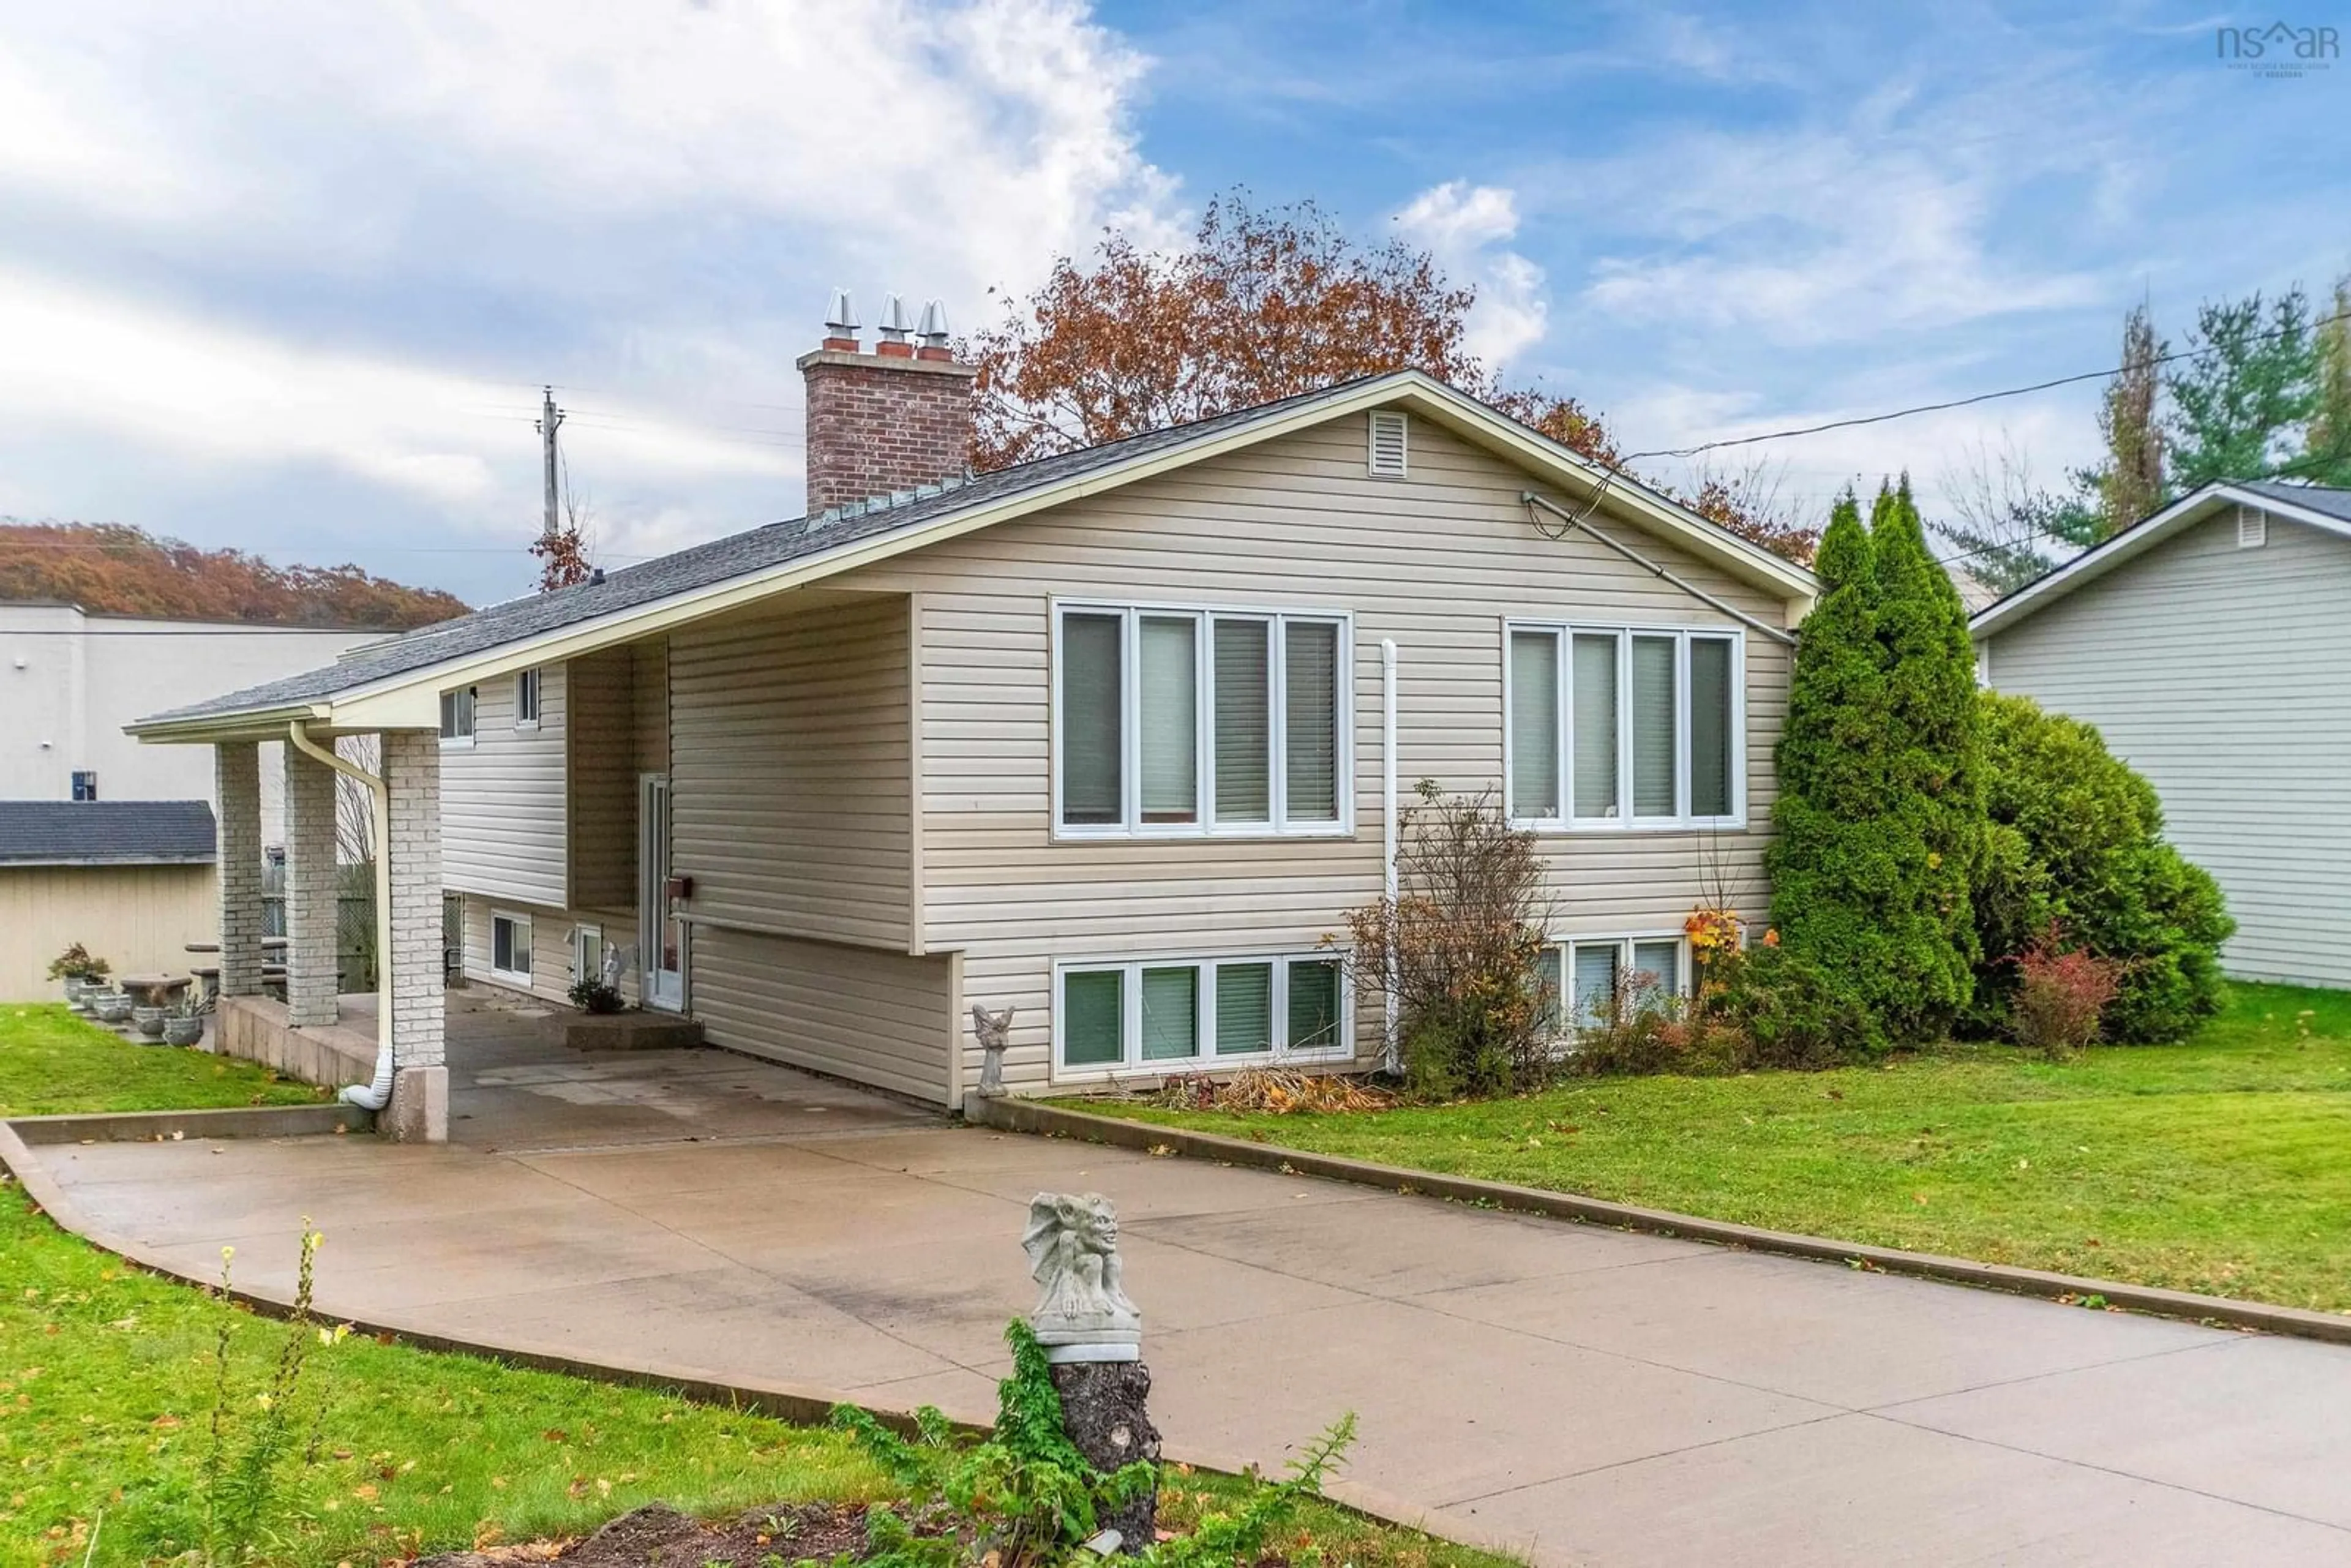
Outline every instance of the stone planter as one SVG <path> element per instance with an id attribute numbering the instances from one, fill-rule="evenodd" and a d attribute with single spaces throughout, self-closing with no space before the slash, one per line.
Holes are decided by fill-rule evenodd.
<path id="1" fill-rule="evenodd" d="M 162 1039 L 166 1018 L 165 1009 L 160 1007 L 135 1006 L 131 1014 L 132 1021 L 140 1033 L 149 1039 Z"/>
<path id="2" fill-rule="evenodd" d="M 200 1015 L 186 1015 L 168 1018 L 163 1021 L 162 1033 L 166 1043 L 176 1046 L 190 1047 L 199 1044 L 203 1036 L 204 1019 Z"/>
<path id="3" fill-rule="evenodd" d="M 67 976 L 63 982 L 66 1001 L 69 1008 L 78 1012 L 86 1013 L 89 1011 L 88 998 L 90 989 L 89 982 L 85 978 L 76 976 Z"/>
<path id="4" fill-rule="evenodd" d="M 129 995 L 109 991 L 96 995 L 92 999 L 92 1006 L 99 1021 L 119 1025 L 131 1019 L 134 1004 Z"/>

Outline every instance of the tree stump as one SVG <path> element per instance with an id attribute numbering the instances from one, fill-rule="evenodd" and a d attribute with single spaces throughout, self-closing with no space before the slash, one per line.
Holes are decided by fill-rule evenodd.
<path id="1" fill-rule="evenodd" d="M 1064 1362 L 1051 1366 L 1051 1375 L 1061 1404 L 1064 1427 L 1073 1445 L 1092 1466 L 1107 1474 L 1136 1462 L 1158 1463 L 1162 1438 L 1146 1413 L 1151 1375 L 1141 1361 Z M 1154 1542 L 1155 1528 L 1156 1483 L 1124 1506 L 1098 1519 L 1098 1528 L 1120 1531 L 1122 1554 L 1138 1553 Z"/>

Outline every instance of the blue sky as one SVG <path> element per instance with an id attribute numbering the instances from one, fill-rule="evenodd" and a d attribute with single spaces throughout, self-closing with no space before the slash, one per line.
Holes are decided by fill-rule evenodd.
<path id="1" fill-rule="evenodd" d="M 211 13 L 93 0 L 72 6 L 10 5 L 0 68 L 0 514 L 120 521 L 285 559 L 358 562 L 484 601 L 523 591 L 537 516 L 536 383 L 561 386 L 569 466 L 607 558 L 622 560 L 798 511 L 799 351 L 811 345 L 828 287 L 942 297 L 963 327 L 1113 222 L 1149 238 L 1179 236 L 1210 196 L 1238 183 L 1270 203 L 1312 196 L 1361 237 L 1401 233 L 1481 289 L 1474 341 L 1516 380 L 1539 381 L 1606 413 L 1628 450 L 1666 448 L 1973 392 L 2110 363 L 2123 308 L 2144 297 L 2175 339 L 2201 298 L 2303 281 L 2316 290 L 2351 265 L 2351 60 L 2290 80 L 2225 68 L 2213 29 L 2275 17 L 2180 6 L 1607 6 L 1228 4 L 1081 6 L 1065 0 L 739 0 L 629 7 L 248 4 Z M 2093 447 L 2095 386 L 1752 449 L 1788 498 L 1817 510 L 1845 479 L 1910 468 L 1933 509 L 1947 480 L 2005 448 L 2051 479 Z M 2351 14 L 2304 7 L 2283 19 L 2351 30 Z"/>

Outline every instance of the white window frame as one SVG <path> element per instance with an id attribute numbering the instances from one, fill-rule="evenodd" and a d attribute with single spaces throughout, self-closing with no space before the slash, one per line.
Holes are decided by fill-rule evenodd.
<path id="1" fill-rule="evenodd" d="M 1550 937 L 1544 947 L 1558 954 L 1562 992 L 1557 999 L 1559 1023 L 1552 1039 L 1573 1040 L 1578 1030 L 1573 995 L 1575 953 L 1578 948 L 1614 947 L 1615 982 L 1620 989 L 1625 976 L 1635 972 L 1631 956 L 1635 946 L 1672 941 L 1677 946 L 1677 982 L 1671 994 L 1686 998 L 1691 995 L 1694 979 L 1692 966 L 1693 957 L 1687 932 L 1677 928 L 1614 935 L 1606 934 Z"/>
<path id="2" fill-rule="evenodd" d="M 518 731 L 534 731 L 541 728 L 541 706 L 543 695 L 542 668 L 534 666 L 516 673 L 514 679 L 514 728 Z M 524 712 L 527 705 L 529 710 L 527 718 Z"/>
<path id="3" fill-rule="evenodd" d="M 466 748 L 474 747 L 478 727 L 479 702 L 478 685 L 468 685 L 440 693 L 442 704 L 452 705 L 440 735 L 440 745 L 445 748 Z M 455 724 L 461 716 L 465 727 L 454 729 L 445 727 Z"/>
<path id="4" fill-rule="evenodd" d="M 1354 998 L 1343 956 L 1326 949 L 1202 955 L 1186 953 L 1128 959 L 1058 959 L 1053 967 L 1050 1078 L 1057 1082 L 1109 1081 L 1138 1074 L 1158 1075 L 1239 1070 L 1273 1064 L 1346 1062 L 1356 1057 L 1356 1014 Z M 1122 973 L 1121 1060 L 1113 1063 L 1069 1065 L 1065 1061 L 1065 977 L 1086 973 Z M 1273 967 L 1270 1009 L 1275 1039 L 1269 1052 L 1219 1055 L 1215 1051 L 1216 977 L 1222 967 L 1269 965 Z M 1142 976 L 1144 969 L 1197 968 L 1195 1052 L 1186 1058 L 1145 1058 L 1142 1054 Z M 1288 1044 L 1290 974 L 1292 964 L 1334 964 L 1338 968 L 1339 1024 L 1336 1045 L 1320 1050 L 1296 1050 Z"/>
<path id="5" fill-rule="evenodd" d="M 1742 629 L 1721 626 L 1506 618 L 1501 635 L 1503 784 L 1506 813 L 1513 827 L 1547 835 L 1689 831 L 1695 829 L 1744 830 L 1748 826 L 1746 639 Z M 1511 637 L 1520 632 L 1550 634 L 1558 638 L 1556 773 L 1561 810 L 1558 816 L 1525 817 L 1513 799 Z M 1573 772 L 1574 738 L 1573 641 L 1577 635 L 1614 637 L 1616 643 L 1617 817 L 1576 815 Z M 1671 637 L 1675 642 L 1675 784 L 1677 809 L 1672 815 L 1634 817 L 1630 639 Z M 1730 733 L 1728 760 L 1732 812 L 1723 817 L 1691 814 L 1690 693 L 1690 644 L 1693 640 L 1720 641 L 1730 644 Z"/>
<path id="6" fill-rule="evenodd" d="M 529 989 L 535 983 L 533 971 L 504 969 L 498 967 L 496 952 L 498 924 L 502 921 L 520 927 L 526 935 L 526 945 L 529 952 L 529 962 L 536 967 L 535 920 L 530 914 L 516 910 L 492 909 L 487 954 L 490 976 L 496 980 Z M 509 939 L 509 952 L 513 948 Z"/>
<path id="7" fill-rule="evenodd" d="M 1050 831 L 1054 841 L 1144 839 L 1353 838 L 1355 834 L 1353 624 L 1351 612 L 1059 598 L 1050 600 Z M 1068 824 L 1063 820 L 1063 772 L 1068 748 L 1062 733 L 1063 621 L 1071 614 L 1121 617 L 1121 821 L 1108 824 Z M 1196 745 L 1196 821 L 1188 824 L 1142 821 L 1139 627 L 1144 619 L 1186 619 L 1194 622 L 1197 737 Z M 1270 821 L 1219 822 L 1215 814 L 1213 632 L 1218 620 L 1264 622 L 1268 634 Z M 1288 821 L 1286 626 L 1296 622 L 1336 627 L 1334 717 L 1336 821 Z"/>
<path id="8" fill-rule="evenodd" d="M 601 979 L 601 966 L 605 945 L 602 928 L 599 923 L 576 923 L 571 932 L 570 951 L 571 976 L 575 983 Z M 591 945 L 596 955 L 594 965 L 590 967 L 588 955 Z"/>

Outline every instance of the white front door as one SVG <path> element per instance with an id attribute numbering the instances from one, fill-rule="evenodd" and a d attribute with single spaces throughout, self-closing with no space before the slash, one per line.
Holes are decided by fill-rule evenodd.
<path id="1" fill-rule="evenodd" d="M 666 775 L 648 774 L 642 778 L 640 819 L 641 934 L 640 946 L 643 1005 L 674 1011 L 684 1007 L 686 929 L 676 915 L 667 887 L 671 873 L 671 787 Z"/>

